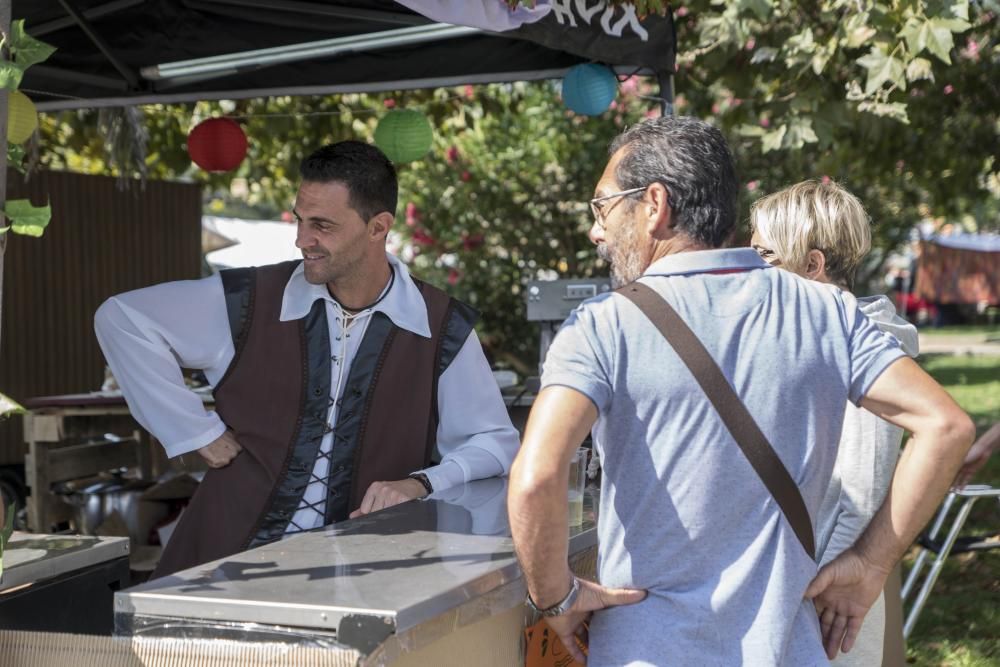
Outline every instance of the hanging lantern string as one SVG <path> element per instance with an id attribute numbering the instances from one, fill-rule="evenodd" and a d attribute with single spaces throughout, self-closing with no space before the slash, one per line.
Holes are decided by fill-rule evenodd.
<path id="1" fill-rule="evenodd" d="M 18 89 L 25 93 L 30 93 L 36 95 L 56 97 L 64 99 L 68 99 L 84 101 L 86 99 L 78 96 L 28 88 L 19 87 Z"/>
<path id="2" fill-rule="evenodd" d="M 285 117 L 300 118 L 326 116 L 337 116 L 349 113 L 353 115 L 363 115 L 380 114 L 395 108 L 404 108 L 420 110 L 426 110 L 433 104 L 446 104 L 458 100 L 463 99 L 464 95 L 454 95 L 443 99 L 411 106 L 398 105 L 397 107 L 379 109 L 375 108 L 353 108 L 325 111 L 316 111 L 292 113 L 288 112 L 276 112 L 241 114 L 226 114 L 205 117 L 223 117 L 238 120 L 246 120 L 254 118 L 274 118 Z M 31 88 L 19 88 L 22 92 L 44 97 L 53 97 L 70 100 L 87 101 L 87 98 L 50 91 Z M 139 105 L 120 105 L 123 107 L 134 106 L 145 109 L 157 109 L 165 104 L 148 103 Z M 205 119 L 198 115 L 192 115 L 192 121 L 196 123 Z"/>
<path id="3" fill-rule="evenodd" d="M 444 104 L 463 99 L 463 95 L 454 95 L 438 101 L 410 106 L 397 105 L 391 108 L 376 108 L 344 109 L 324 111 L 316 111 L 300 113 L 282 112 L 273 112 L 242 114 L 225 114 L 221 116 L 235 120 L 248 120 L 254 118 L 274 118 L 287 117 L 298 118 L 326 116 L 337 116 L 349 113 L 353 115 L 368 115 L 381 114 L 396 109 L 409 109 L 426 111 L 433 104 Z M 156 106 L 154 105 L 142 105 L 146 106 Z"/>

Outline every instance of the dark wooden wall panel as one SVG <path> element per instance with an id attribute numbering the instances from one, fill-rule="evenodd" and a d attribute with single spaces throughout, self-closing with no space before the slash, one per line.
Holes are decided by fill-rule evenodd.
<path id="1" fill-rule="evenodd" d="M 0 342 L 0 391 L 20 400 L 39 395 L 86 392 L 99 389 L 103 378 L 104 362 L 93 333 L 92 314 L 104 299 L 117 293 L 168 280 L 198 278 L 201 268 L 201 188 L 194 184 L 148 181 L 143 189 L 137 182 L 123 191 L 115 178 L 62 172 L 38 172 L 26 184 L 16 171 L 8 180 L 8 199 L 29 198 L 34 204 L 52 203 L 53 219 L 44 236 L 39 239 L 10 234 L 4 264 L 2 331 Z M 21 463 L 24 451 L 19 417 L 0 424 L 0 464 Z"/>

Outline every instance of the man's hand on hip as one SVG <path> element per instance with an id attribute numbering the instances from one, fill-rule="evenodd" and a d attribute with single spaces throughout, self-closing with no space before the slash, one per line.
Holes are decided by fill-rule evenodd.
<path id="1" fill-rule="evenodd" d="M 647 595 L 646 591 L 637 589 L 615 589 L 602 586 L 594 582 L 579 579 L 580 591 L 570 610 L 563 614 L 546 618 L 546 622 L 557 634 L 565 647 L 578 663 L 586 664 L 587 660 L 581 645 L 586 646 L 589 640 L 585 623 L 589 620 L 594 611 L 615 606 L 634 604 L 643 600 Z M 578 637 L 581 644 L 576 643 Z"/>
<path id="2" fill-rule="evenodd" d="M 384 482 L 374 482 L 369 486 L 359 507 L 348 516 L 352 519 L 363 515 L 415 499 L 425 497 L 428 492 L 418 480 L 408 478 L 403 480 Z"/>
<path id="3" fill-rule="evenodd" d="M 830 661 L 837 657 L 838 651 L 849 652 L 853 646 L 865 616 L 883 590 L 889 571 L 877 567 L 859 553 L 854 547 L 846 551 L 822 568 L 806 590 L 805 597 L 813 601 L 820 620 L 823 643 Z"/>
<path id="4" fill-rule="evenodd" d="M 237 441 L 232 431 L 227 430 L 218 438 L 207 445 L 197 450 L 211 468 L 221 468 L 229 465 L 242 450 L 242 446 Z"/>

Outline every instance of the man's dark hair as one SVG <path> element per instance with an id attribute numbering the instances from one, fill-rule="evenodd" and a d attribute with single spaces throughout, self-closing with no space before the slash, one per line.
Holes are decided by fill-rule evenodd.
<path id="1" fill-rule="evenodd" d="M 394 166 L 381 150 L 374 146 L 363 142 L 348 140 L 324 146 L 304 159 L 299 167 L 302 181 L 323 183 L 336 182 L 344 184 L 349 192 L 349 203 L 365 221 L 386 210 L 395 216 L 398 198 L 398 184 Z"/>
<path id="2" fill-rule="evenodd" d="M 628 147 L 616 170 L 616 179 L 623 190 L 647 186 L 655 182 L 661 182 L 669 192 L 669 201 L 676 229 L 702 244 L 713 248 L 722 247 L 736 226 L 738 187 L 733 157 L 725 138 L 717 128 L 692 117 L 662 117 L 648 120 L 629 128 L 612 141 L 609 152 L 611 156 L 623 147 Z"/>

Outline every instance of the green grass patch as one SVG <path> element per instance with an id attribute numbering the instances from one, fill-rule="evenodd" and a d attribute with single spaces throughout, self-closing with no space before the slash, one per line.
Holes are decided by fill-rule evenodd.
<path id="1" fill-rule="evenodd" d="M 1000 420 L 1000 357 L 995 356 L 947 355 L 934 354 L 921 357 L 920 362 L 924 369 L 936 379 L 974 420 L 979 431 L 983 431 L 995 422 Z"/>
<path id="2" fill-rule="evenodd" d="M 963 338 L 967 337 L 980 339 L 984 341 L 988 339 L 995 339 L 1000 337 L 1000 324 L 993 325 L 971 325 L 951 326 L 934 328 L 930 327 L 921 328 L 919 332 L 922 336 L 926 336 L 933 339 L 939 337 L 944 338 L 959 337 Z"/>
<path id="3" fill-rule="evenodd" d="M 1000 663 L 1000 550 L 951 556 L 947 561 L 908 642 L 908 663 L 916 665 L 934 667 L 997 667 Z M 974 419 L 980 434 L 1000 418 L 1000 356 L 974 356 L 928 355 L 920 360 L 921 364 L 955 399 Z M 963 530 L 965 535 L 995 535 L 1000 533 L 1000 504 L 992 500 L 984 499 L 977 502 Z M 1000 455 L 995 455 L 979 473 L 974 482 L 1000 486 Z M 915 554 L 914 548 L 904 561 L 904 578 Z M 1000 328 L 991 328 L 1000 335 Z"/>

